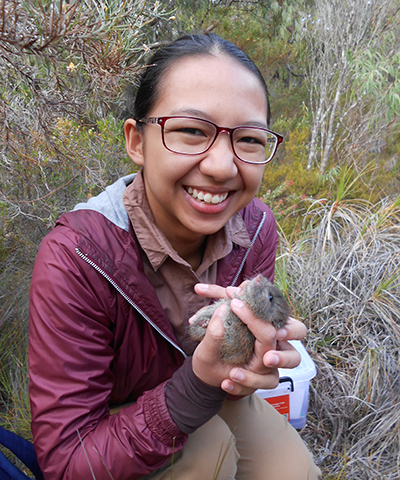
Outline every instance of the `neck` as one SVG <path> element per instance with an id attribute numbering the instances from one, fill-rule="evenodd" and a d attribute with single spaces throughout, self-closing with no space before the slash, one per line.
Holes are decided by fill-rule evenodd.
<path id="1" fill-rule="evenodd" d="M 176 242 L 171 243 L 173 247 L 177 252 L 181 258 L 183 258 L 186 262 L 190 264 L 193 270 L 196 271 L 201 264 L 205 248 L 206 242 L 206 236 L 197 241 L 189 243 L 185 242 L 180 243 L 175 241 Z"/>

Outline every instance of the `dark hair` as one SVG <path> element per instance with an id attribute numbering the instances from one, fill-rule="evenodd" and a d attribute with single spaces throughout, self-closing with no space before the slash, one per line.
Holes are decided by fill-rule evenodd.
<path id="1" fill-rule="evenodd" d="M 148 61 L 141 76 L 139 86 L 136 93 L 136 98 L 134 104 L 134 118 L 138 119 L 145 118 L 151 109 L 157 101 L 161 82 L 168 68 L 175 62 L 185 57 L 202 56 L 222 54 L 228 55 L 237 61 L 257 76 L 265 92 L 267 103 L 267 123 L 269 123 L 270 117 L 270 112 L 267 87 L 264 79 L 260 71 L 249 57 L 238 47 L 229 41 L 223 39 L 217 35 L 208 33 L 204 34 L 186 35 L 178 39 L 166 46 L 161 47 Z"/>

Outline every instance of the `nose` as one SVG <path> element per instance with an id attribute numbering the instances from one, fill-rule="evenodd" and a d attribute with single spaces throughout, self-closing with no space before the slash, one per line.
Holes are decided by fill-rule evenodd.
<path id="1" fill-rule="evenodd" d="M 234 177 L 238 171 L 237 165 L 236 163 L 237 159 L 233 151 L 229 133 L 225 131 L 221 131 L 210 149 L 206 152 L 204 154 L 199 166 L 201 172 L 205 175 L 212 177 L 215 181 L 222 182 Z"/>

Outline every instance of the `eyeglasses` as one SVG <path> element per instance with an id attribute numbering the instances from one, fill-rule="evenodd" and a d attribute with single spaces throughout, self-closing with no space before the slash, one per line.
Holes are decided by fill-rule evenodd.
<path id="1" fill-rule="evenodd" d="M 164 117 L 150 117 L 137 120 L 138 123 L 145 124 L 157 124 L 161 126 L 163 144 L 166 149 L 174 153 L 186 155 L 196 155 L 204 153 L 211 148 L 220 133 L 227 133 L 230 138 L 232 148 L 235 155 L 238 159 L 246 163 L 253 164 L 266 164 L 273 158 L 279 145 L 283 140 L 282 136 L 265 128 L 250 126 L 240 126 L 233 128 L 221 127 L 207 120 L 193 117 L 179 116 L 166 116 Z"/>

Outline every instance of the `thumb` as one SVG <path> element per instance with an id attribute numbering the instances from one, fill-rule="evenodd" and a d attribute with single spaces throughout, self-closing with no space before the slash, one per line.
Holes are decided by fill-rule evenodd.
<path id="1" fill-rule="evenodd" d="M 213 386 L 220 387 L 221 383 L 224 378 L 228 378 L 229 371 L 225 371 L 226 367 L 221 367 L 220 353 L 220 348 L 224 335 L 224 319 L 227 309 L 227 305 L 220 305 L 214 313 L 210 321 L 206 330 L 206 334 L 193 353 L 192 366 L 194 372 L 196 376 L 206 383 Z"/>
<path id="2" fill-rule="evenodd" d="M 219 342 L 223 339 L 225 330 L 224 321 L 228 308 L 227 304 L 221 304 L 216 310 L 211 318 L 206 331 L 206 336 L 215 341 Z"/>

